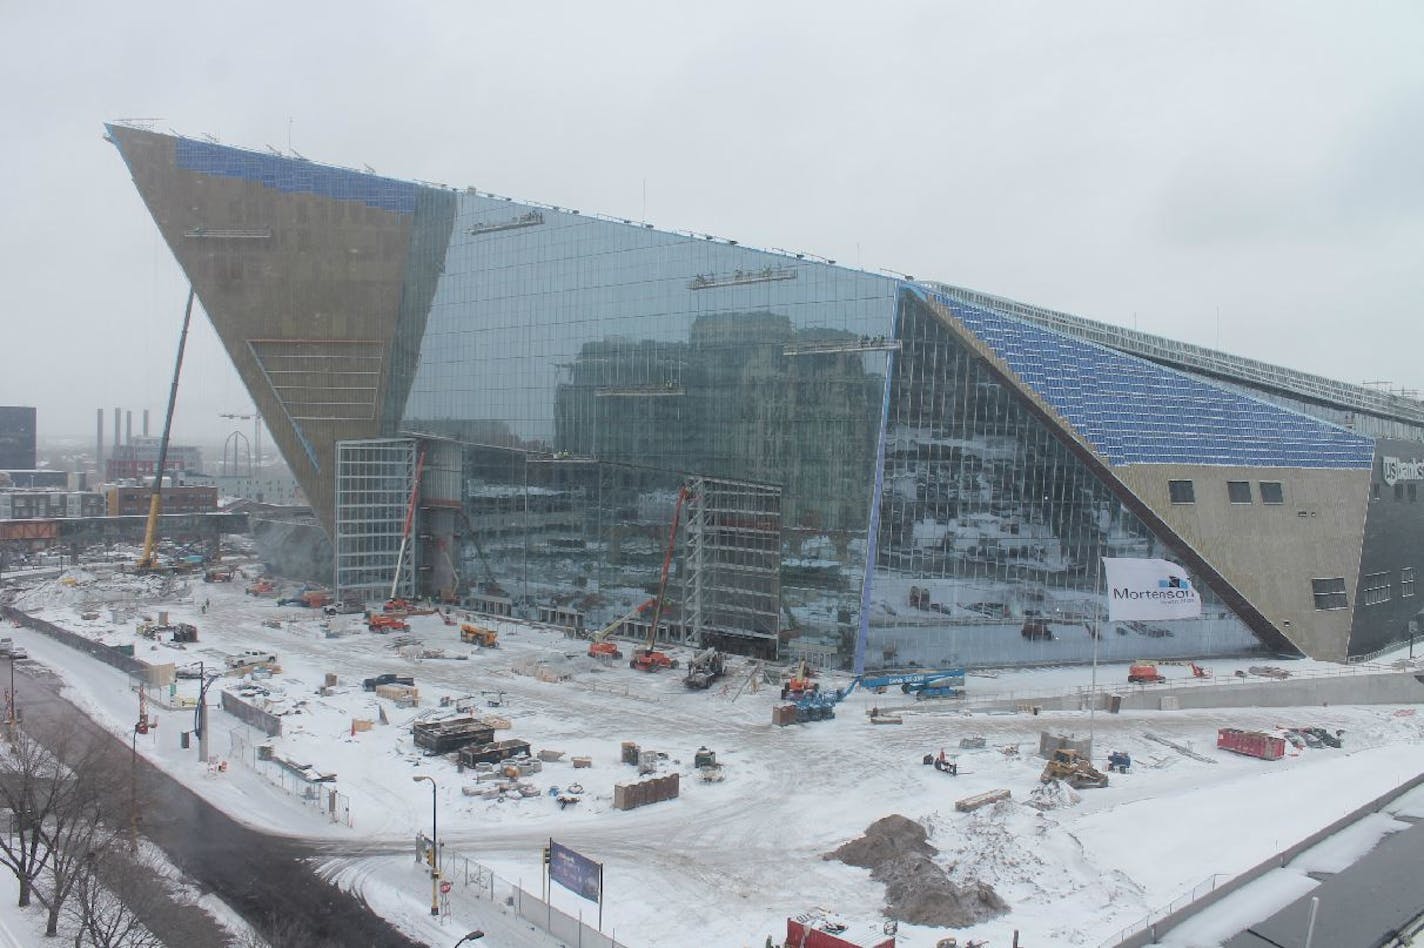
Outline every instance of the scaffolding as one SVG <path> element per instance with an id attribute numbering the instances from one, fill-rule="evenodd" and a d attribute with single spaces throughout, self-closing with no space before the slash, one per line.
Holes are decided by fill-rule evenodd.
<path id="1" fill-rule="evenodd" d="M 781 531 L 781 487 L 773 485 L 698 477 L 690 482 L 691 496 L 687 505 L 686 614 L 690 634 L 698 644 L 761 657 L 777 658 L 779 650 Z"/>
<path id="2" fill-rule="evenodd" d="M 411 597 L 415 595 L 416 558 L 413 552 L 402 559 L 400 555 L 408 504 L 416 472 L 417 442 L 413 439 L 368 439 L 337 442 L 336 491 L 335 583 L 337 599 L 381 600 L 390 594 L 394 576 L 396 596 Z M 398 562 L 401 574 L 396 576 Z"/>

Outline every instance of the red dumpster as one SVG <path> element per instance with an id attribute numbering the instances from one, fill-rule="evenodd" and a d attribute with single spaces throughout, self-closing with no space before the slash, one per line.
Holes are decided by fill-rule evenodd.
<path id="1" fill-rule="evenodd" d="M 1265 760 L 1278 760 L 1285 756 L 1285 742 L 1283 738 L 1256 731 L 1245 731 L 1233 728 L 1220 728 L 1218 734 L 1217 748 Z"/>

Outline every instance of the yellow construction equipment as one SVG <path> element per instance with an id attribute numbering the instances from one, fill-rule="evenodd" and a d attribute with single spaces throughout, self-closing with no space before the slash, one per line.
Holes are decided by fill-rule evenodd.
<path id="1" fill-rule="evenodd" d="M 195 295 L 195 289 L 191 286 L 185 310 L 168 402 L 165 421 L 154 478 L 154 482 L 147 522 L 143 549 L 136 566 L 139 571 L 151 571 L 158 568 L 157 553 L 156 549 L 159 518 L 162 504 L 162 488 L 180 374 Z"/>
<path id="2" fill-rule="evenodd" d="M 467 623 L 463 623 L 460 628 L 461 641 L 468 644 L 473 644 L 487 648 L 498 648 L 498 635 L 497 631 Z"/>

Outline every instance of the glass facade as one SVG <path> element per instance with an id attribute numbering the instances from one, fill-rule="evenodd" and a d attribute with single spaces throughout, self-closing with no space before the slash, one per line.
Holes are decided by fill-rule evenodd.
<path id="1" fill-rule="evenodd" d="M 903 346 L 892 371 L 877 548 L 868 618 L 866 667 L 1077 661 L 1091 660 L 1096 629 L 1099 657 L 1116 660 L 1250 651 L 1259 648 L 1257 637 L 1206 588 L 1202 620 L 1105 623 L 1099 557 L 1177 557 L 1023 403 L 913 290 L 900 297 L 898 336 Z"/>
<path id="2" fill-rule="evenodd" d="M 774 494 L 785 571 L 774 596 L 768 596 L 766 537 L 751 529 L 728 541 L 723 510 L 719 544 L 703 533 L 699 557 L 689 558 L 688 519 L 676 539 L 666 623 L 673 638 L 683 636 L 695 615 L 725 614 L 742 575 L 748 600 L 758 602 L 744 632 L 774 638 L 778 611 L 807 642 L 836 647 L 858 608 L 876 445 L 897 283 L 891 279 L 701 238 L 462 192 L 430 310 L 401 430 L 445 435 L 466 444 L 466 576 L 478 576 L 480 593 L 572 610 L 594 628 L 625 614 L 655 591 L 679 490 L 696 477 L 742 485 L 744 494 Z M 689 600 L 689 594 L 716 587 L 722 598 Z M 691 575 L 696 562 L 716 565 Z"/>

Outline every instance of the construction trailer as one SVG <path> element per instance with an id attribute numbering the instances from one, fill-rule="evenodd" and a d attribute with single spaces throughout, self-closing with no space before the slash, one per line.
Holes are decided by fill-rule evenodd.
<path id="1" fill-rule="evenodd" d="M 1220 728 L 1218 732 L 1217 747 L 1232 752 L 1269 761 L 1279 760 L 1286 755 L 1286 743 L 1283 738 L 1256 731 L 1248 731 L 1232 728 Z"/>
<path id="2" fill-rule="evenodd" d="M 471 745 L 486 745 L 494 742 L 495 727 L 477 718 L 471 716 L 437 721 L 420 721 L 415 723 L 412 729 L 415 744 L 431 755 L 440 755 L 450 753 Z"/>
<path id="3" fill-rule="evenodd" d="M 896 938 L 892 935 L 869 933 L 868 937 L 859 937 L 846 925 L 828 918 L 819 912 L 815 912 L 787 919 L 787 931 L 783 948 L 896 948 Z"/>

